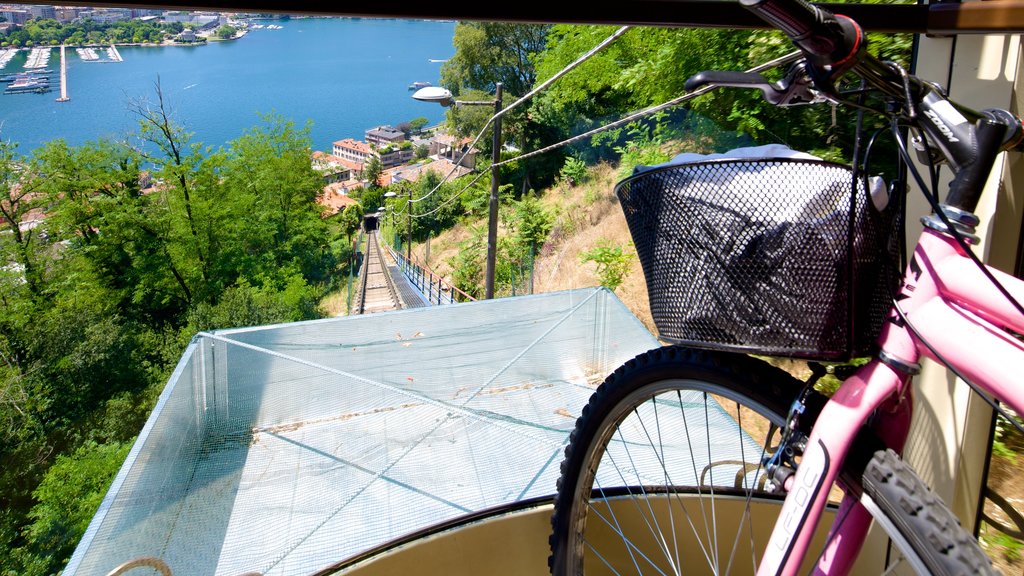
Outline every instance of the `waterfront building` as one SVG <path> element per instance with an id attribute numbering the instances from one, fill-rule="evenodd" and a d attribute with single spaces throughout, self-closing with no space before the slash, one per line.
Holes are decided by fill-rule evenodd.
<path id="1" fill-rule="evenodd" d="M 175 37 L 175 42 L 186 43 L 192 43 L 197 42 L 198 38 L 192 29 L 186 29 L 181 32 Z"/>
<path id="2" fill-rule="evenodd" d="M 40 19 L 56 19 L 55 7 L 46 5 L 32 5 L 27 8 L 31 18 Z"/>
<path id="3" fill-rule="evenodd" d="M 6 21 L 14 24 L 15 25 L 23 25 L 30 17 L 28 10 L 18 9 L 5 9 L 0 12 L 0 16 L 4 17 Z"/>
<path id="4" fill-rule="evenodd" d="M 60 23 L 65 24 L 71 22 L 79 17 L 81 12 L 85 9 L 81 7 L 75 6 L 54 6 L 55 19 Z"/>
<path id="5" fill-rule="evenodd" d="M 349 138 L 349 139 L 340 140 L 333 143 L 333 155 L 359 164 L 361 170 L 373 152 L 372 148 L 366 143 Z"/>
<path id="6" fill-rule="evenodd" d="M 389 125 L 384 125 L 369 129 L 365 133 L 365 139 L 367 143 L 374 145 L 385 146 L 389 144 L 396 144 L 405 141 L 405 136 L 403 132 Z"/>
<path id="7" fill-rule="evenodd" d="M 79 18 L 86 19 L 90 19 L 98 23 L 109 23 L 128 20 L 131 20 L 131 10 L 123 8 L 96 8 L 89 10 L 83 10 L 79 12 Z"/>

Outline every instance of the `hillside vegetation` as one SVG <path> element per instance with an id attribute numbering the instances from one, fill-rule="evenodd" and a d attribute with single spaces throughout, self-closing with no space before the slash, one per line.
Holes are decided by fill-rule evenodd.
<path id="1" fill-rule="evenodd" d="M 635 256 L 626 222 L 613 190 L 618 179 L 615 168 L 605 162 L 587 170 L 587 179 L 576 185 L 561 182 L 543 192 L 539 202 L 552 221 L 551 231 L 534 258 L 533 289 L 535 293 L 548 292 L 600 285 L 601 281 L 594 263 L 581 261 L 583 255 L 604 244 L 623 247 L 628 267 L 623 283 L 614 290 L 617 296 L 650 330 L 655 331 L 649 309 L 646 286 L 639 261 Z M 471 238 L 474 230 L 486 225 L 485 217 L 465 221 L 431 239 L 429 262 L 425 243 L 415 244 L 413 253 L 421 262 L 427 262 L 435 272 L 451 280 L 460 250 Z M 503 222 L 499 227 L 499 235 L 509 235 L 510 229 Z"/>

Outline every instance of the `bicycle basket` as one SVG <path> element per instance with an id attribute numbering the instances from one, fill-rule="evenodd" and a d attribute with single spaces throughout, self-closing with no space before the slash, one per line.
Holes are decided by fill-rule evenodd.
<path id="1" fill-rule="evenodd" d="M 817 160 L 789 159 L 703 161 L 656 168 L 627 178 L 616 187 L 647 281 L 652 315 L 662 338 L 675 343 L 729 351 L 838 361 L 870 353 L 890 305 L 889 295 L 897 280 L 896 269 L 896 244 L 892 240 L 897 201 L 879 214 L 859 182 L 855 194 L 849 167 Z"/>

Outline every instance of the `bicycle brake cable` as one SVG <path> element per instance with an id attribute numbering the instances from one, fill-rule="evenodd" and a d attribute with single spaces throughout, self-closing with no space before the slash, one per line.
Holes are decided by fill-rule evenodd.
<path id="1" fill-rule="evenodd" d="M 892 130 L 894 136 L 897 140 L 897 147 L 908 168 L 934 212 L 965 253 L 988 280 L 1000 293 L 1020 314 L 1024 317 L 1024 308 L 998 280 L 972 250 L 964 237 L 950 221 L 942 209 L 934 192 L 926 185 L 920 173 L 910 160 L 906 145 L 899 133 L 897 123 L 894 118 Z M 918 129 L 912 125 L 911 129 Z"/>
<path id="2" fill-rule="evenodd" d="M 1019 423 L 1007 413 L 1004 409 L 1000 407 L 999 402 L 989 396 L 975 384 L 967 378 L 943 357 L 915 328 L 906 314 L 900 306 L 899 301 L 893 299 L 893 305 L 901 320 L 922 344 L 929 349 L 936 359 L 949 370 L 959 379 L 965 383 L 995 411 L 1008 420 L 1024 435 L 1024 425 Z"/>

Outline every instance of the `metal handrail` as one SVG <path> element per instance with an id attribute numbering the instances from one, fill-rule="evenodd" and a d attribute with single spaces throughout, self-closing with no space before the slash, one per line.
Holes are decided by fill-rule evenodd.
<path id="1" fill-rule="evenodd" d="M 453 304 L 457 302 L 476 301 L 473 297 L 456 287 L 415 258 L 409 259 L 403 254 L 396 252 L 389 245 L 385 245 L 405 276 L 427 299 L 429 303 L 437 305 Z"/>

